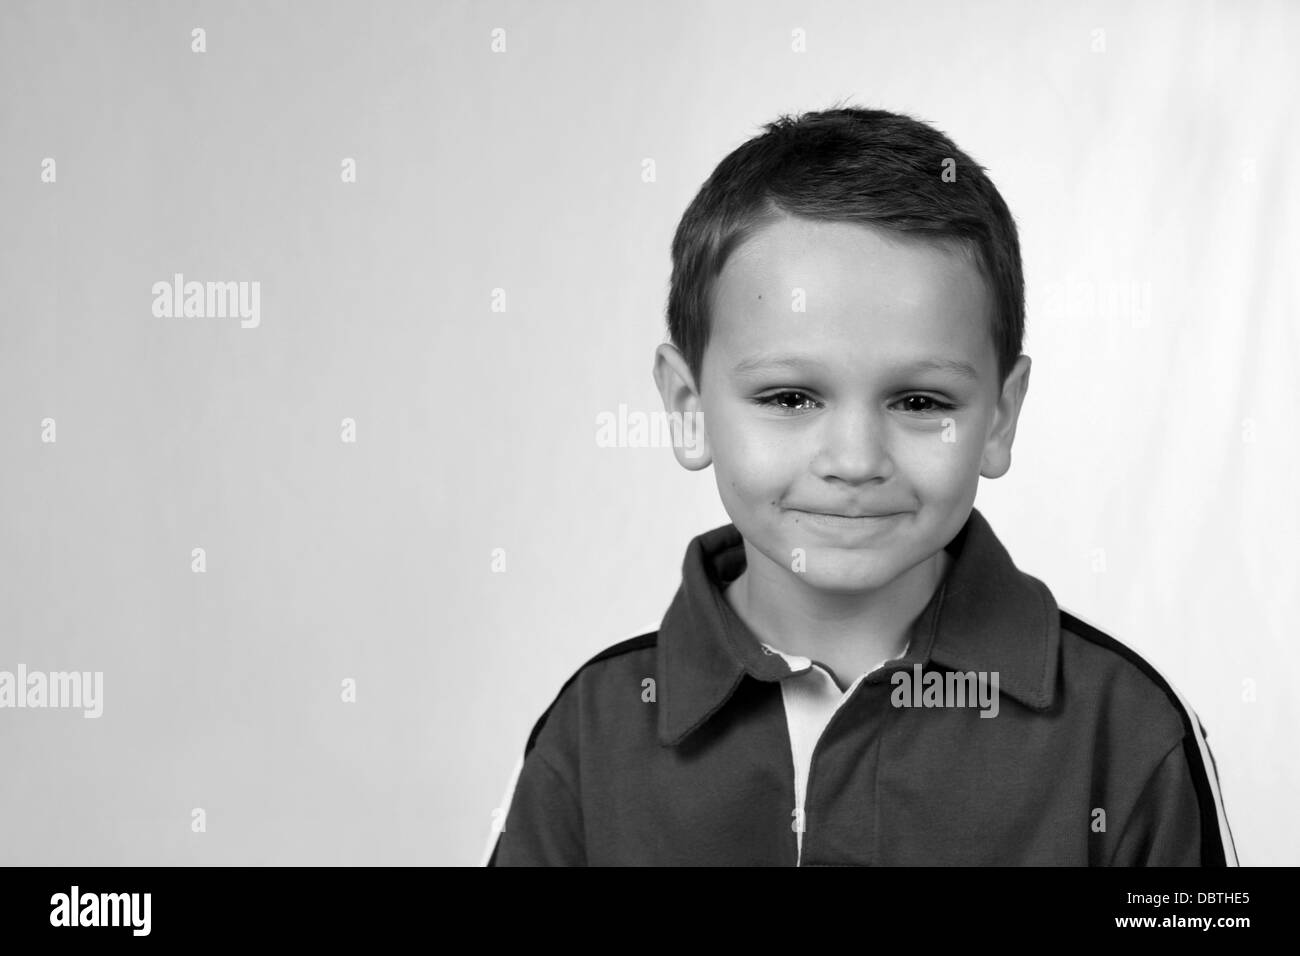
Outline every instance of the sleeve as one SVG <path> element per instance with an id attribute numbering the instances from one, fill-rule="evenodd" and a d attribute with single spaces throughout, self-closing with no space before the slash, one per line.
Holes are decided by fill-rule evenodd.
<path id="1" fill-rule="evenodd" d="M 1129 817 L 1123 825 L 1110 866 L 1202 866 L 1202 807 L 1181 739 L 1158 764 L 1147 781 Z"/>
<path id="2" fill-rule="evenodd" d="M 568 782 L 544 757 L 544 752 L 534 748 L 525 759 L 489 866 L 586 866 L 581 805 Z"/>

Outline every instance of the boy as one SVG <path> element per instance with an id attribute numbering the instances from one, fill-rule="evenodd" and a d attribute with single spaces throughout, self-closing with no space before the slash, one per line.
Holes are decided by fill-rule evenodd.
<path id="1" fill-rule="evenodd" d="M 609 647 L 574 673 L 533 729 L 489 865 L 1236 865 L 1204 729 L 1169 684 L 1133 651 L 1059 607 L 1044 584 L 1018 570 L 974 503 L 979 479 L 1005 475 L 1031 363 L 1023 354 L 1023 284 L 1017 232 L 1008 208 L 980 167 L 933 127 L 891 112 L 843 108 L 778 120 L 723 160 L 686 211 L 674 239 L 668 321 L 671 340 L 657 350 L 654 375 L 667 410 L 699 424 L 697 448 L 675 450 L 688 470 L 712 466 L 730 523 L 696 537 L 687 548 L 681 586 L 658 630 Z"/>

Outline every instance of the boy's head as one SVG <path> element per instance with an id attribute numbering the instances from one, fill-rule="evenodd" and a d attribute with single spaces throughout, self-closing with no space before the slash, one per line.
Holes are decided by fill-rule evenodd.
<path id="1" fill-rule="evenodd" d="M 686 211 L 675 236 L 668 322 L 672 344 L 660 345 L 654 372 L 668 411 L 701 418 L 695 454 L 679 448 L 678 460 L 691 470 L 713 464 L 724 507 L 746 540 L 752 566 L 757 553 L 789 572 L 797 549 L 804 549 L 803 581 L 826 590 L 859 591 L 881 587 L 940 552 L 968 518 L 980 477 L 1005 474 L 1030 362 L 1020 354 L 1024 324 L 1023 283 L 1016 227 L 1005 204 L 980 167 L 935 129 L 907 117 L 883 111 L 846 108 L 779 119 L 722 161 Z"/>

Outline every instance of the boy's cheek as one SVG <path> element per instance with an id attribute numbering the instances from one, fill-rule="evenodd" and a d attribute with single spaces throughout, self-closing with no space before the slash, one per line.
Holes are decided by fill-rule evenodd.
<path id="1" fill-rule="evenodd" d="M 958 421 L 950 417 L 930 420 L 915 425 L 905 439 L 906 446 L 910 452 L 930 460 L 949 463 L 969 460 L 978 456 L 981 450 L 980 432 L 973 423 Z"/>
<path id="2" fill-rule="evenodd" d="M 894 459 L 898 473 L 893 477 L 899 487 L 905 487 L 921 506 L 953 507 L 962 500 L 971 496 L 971 489 L 978 483 L 980 456 L 979 449 L 956 451 L 950 448 L 939 450 L 932 446 L 917 450 L 912 454 Z"/>
<path id="3" fill-rule="evenodd" d="M 745 480 L 761 479 L 788 474 L 797 466 L 797 462 L 807 460 L 798 442 L 790 441 L 787 436 L 730 432 L 711 439 L 711 444 L 716 459 L 723 463 L 724 468 Z"/>

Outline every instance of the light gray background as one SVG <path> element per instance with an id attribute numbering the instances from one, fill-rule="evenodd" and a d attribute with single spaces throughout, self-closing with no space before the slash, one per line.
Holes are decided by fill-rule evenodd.
<path id="1" fill-rule="evenodd" d="M 977 503 L 1022 568 L 1046 581 L 1059 601 L 1143 652 L 1192 702 L 1208 731 L 1243 864 L 1299 863 L 1297 713 L 1297 277 L 1300 254 L 1293 3 L 787 3 L 737 2 L 3 3 L 0 37 L 0 669 L 103 671 L 104 713 L 0 709 L 0 862 L 25 864 L 478 863 L 527 732 L 573 670 L 601 648 L 656 625 L 675 591 L 687 541 L 726 520 L 710 472 L 687 474 L 664 448 L 598 448 L 599 413 L 661 408 L 649 371 L 662 330 L 672 230 L 699 185 L 725 154 L 780 113 L 824 108 L 842 98 L 931 120 L 989 169 L 1021 226 L 1034 371 L 1010 475 L 983 485 Z M 261 322 L 153 317 L 151 285 L 177 272 L 197 281 L 260 281 Z M 356 158 L 358 182 L 340 182 L 343 158 Z M 207 549 L 207 573 L 190 571 L 194 547 Z M 206 29 L 207 53 L 191 52 L 192 28 Z M 340 441 L 342 419 L 357 420 L 356 444 Z M 57 160 L 57 183 L 40 182 L 44 158 Z M 340 701 L 342 679 L 357 680 L 357 702 Z M 44 418 L 57 420 L 57 443 L 40 441 Z M 194 807 L 207 811 L 207 832 L 191 832 Z"/>

